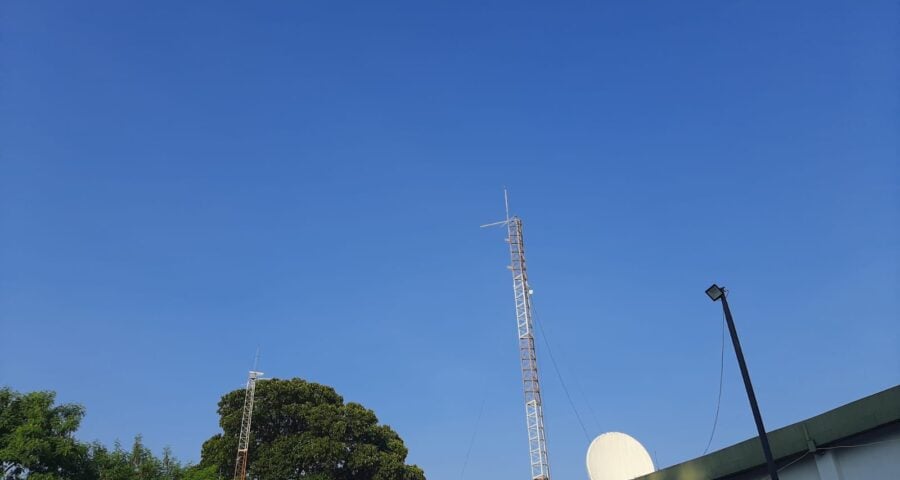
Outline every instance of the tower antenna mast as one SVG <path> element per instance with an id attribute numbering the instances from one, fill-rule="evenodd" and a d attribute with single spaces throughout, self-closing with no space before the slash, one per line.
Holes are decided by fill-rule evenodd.
<path id="1" fill-rule="evenodd" d="M 250 370 L 248 380 L 245 392 L 245 397 L 243 409 L 240 434 L 235 467 L 234 480 L 245 480 L 248 462 L 249 444 L 256 383 L 264 373 L 253 370 Z"/>
<path id="2" fill-rule="evenodd" d="M 506 225 L 508 233 L 507 241 L 509 245 L 511 264 L 508 268 L 512 273 L 519 346 L 520 360 L 524 391 L 524 400 L 529 447 L 532 480 L 550 480 L 550 472 L 543 418 L 543 409 L 535 346 L 533 323 L 532 293 L 527 276 L 522 219 L 517 216 L 510 217 L 508 195 L 504 188 L 504 198 L 506 210 L 506 220 L 482 226 Z"/>

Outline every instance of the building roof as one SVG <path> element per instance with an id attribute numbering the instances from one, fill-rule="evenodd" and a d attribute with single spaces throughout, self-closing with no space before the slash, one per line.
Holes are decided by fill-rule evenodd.
<path id="1" fill-rule="evenodd" d="M 900 384 L 888 389 L 842 406 L 803 421 L 769 432 L 768 436 L 775 460 L 791 458 L 808 451 L 813 451 L 818 447 L 825 447 L 846 438 L 867 432 L 889 424 L 900 422 Z M 766 464 L 759 437 L 755 437 L 698 458 L 681 463 L 635 479 L 640 480 L 676 480 L 721 478 L 750 470 Z"/>

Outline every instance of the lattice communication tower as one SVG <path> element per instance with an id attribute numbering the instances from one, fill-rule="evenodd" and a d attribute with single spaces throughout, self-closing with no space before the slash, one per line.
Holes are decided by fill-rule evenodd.
<path id="1" fill-rule="evenodd" d="M 517 216 L 509 216 L 508 197 L 504 191 L 506 206 L 506 220 L 484 226 L 505 225 L 508 231 L 507 241 L 509 246 L 511 262 L 509 268 L 512 272 L 521 369 L 524 391 L 524 399 L 530 458 L 532 480 L 550 480 L 550 470 L 544 425 L 542 400 L 535 345 L 533 325 L 533 311 L 531 297 L 532 291 L 529 285 L 527 274 L 522 220 Z"/>
<path id="2" fill-rule="evenodd" d="M 234 480 L 245 480 L 248 461 L 249 444 L 256 383 L 264 373 L 250 370 L 248 380 L 245 392 L 245 396 L 238 447 L 237 452 Z"/>

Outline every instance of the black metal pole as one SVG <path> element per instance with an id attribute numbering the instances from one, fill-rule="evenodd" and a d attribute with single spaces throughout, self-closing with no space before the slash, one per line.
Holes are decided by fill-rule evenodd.
<path id="1" fill-rule="evenodd" d="M 723 294 L 721 298 L 723 308 L 733 344 L 754 418 L 764 453 L 771 480 L 779 480 L 775 463 L 771 451 L 767 435 L 759 409 L 741 347 L 726 296 Z"/>

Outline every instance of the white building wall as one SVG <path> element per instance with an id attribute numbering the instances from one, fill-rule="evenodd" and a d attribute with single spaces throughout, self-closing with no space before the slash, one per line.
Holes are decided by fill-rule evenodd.
<path id="1" fill-rule="evenodd" d="M 869 479 L 900 479 L 900 431 L 895 430 L 891 435 L 887 435 L 879 440 L 872 440 L 872 444 L 853 448 L 842 448 L 830 450 L 835 454 L 840 480 Z"/>
<path id="2" fill-rule="evenodd" d="M 821 449 L 817 452 L 808 454 L 800 460 L 779 471 L 780 480 L 900 480 L 900 427 L 886 433 L 870 437 L 853 447 Z M 735 477 L 735 480 L 765 480 L 769 478 L 767 474 L 756 473 Z"/>

